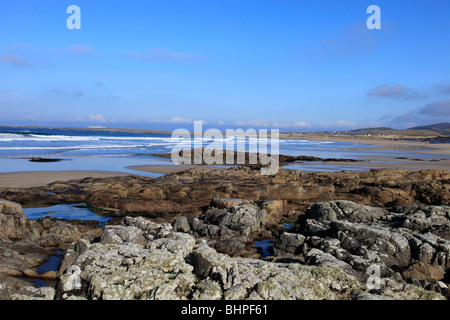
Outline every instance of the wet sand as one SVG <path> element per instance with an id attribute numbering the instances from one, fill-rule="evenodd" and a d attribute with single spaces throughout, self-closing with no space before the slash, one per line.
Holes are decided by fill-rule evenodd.
<path id="1" fill-rule="evenodd" d="M 308 168 L 308 171 L 316 167 L 326 169 L 318 169 L 318 171 L 327 171 L 327 167 L 331 169 L 340 167 L 340 171 L 351 170 L 357 168 L 369 170 L 373 168 L 405 169 L 411 171 L 418 171 L 426 169 L 443 170 L 450 170 L 450 160 L 442 160 L 438 162 L 426 161 L 400 160 L 389 158 L 380 158 L 370 157 L 370 162 L 368 161 L 357 162 L 349 164 L 337 162 L 304 162 L 303 164 L 297 163 L 290 163 L 287 167 L 290 169 L 302 170 L 302 165 Z"/>
<path id="2" fill-rule="evenodd" d="M 24 171 L 20 172 L 0 173 L 0 188 L 4 187 L 15 188 L 25 188 L 30 187 L 43 186 L 56 181 L 65 181 L 90 177 L 99 178 L 117 176 L 126 176 L 131 174 L 127 173 L 110 171 L 30 171 L 28 172 Z"/>
<path id="3" fill-rule="evenodd" d="M 26 188 L 31 187 L 44 186 L 57 181 L 67 181 L 75 179 L 81 179 L 89 177 L 98 178 L 134 175 L 130 173 L 111 171 L 79 171 L 74 170 L 70 171 L 26 171 L 18 172 L 0 173 L 0 188 Z M 139 171 L 161 174 L 167 174 L 182 171 L 193 168 L 206 168 L 214 170 L 226 170 L 226 168 L 208 166 L 190 165 L 143 165 L 139 166 L 131 166 L 127 168 Z"/>
<path id="4" fill-rule="evenodd" d="M 161 174 L 167 174 L 171 173 L 184 171 L 193 168 L 207 169 L 214 170 L 228 170 L 226 169 L 228 168 L 203 165 L 142 165 L 138 166 L 130 166 L 126 168 L 128 169 Z"/>
<path id="5" fill-rule="evenodd" d="M 424 159 L 396 159 L 385 157 L 367 157 L 366 161 L 350 163 L 330 162 L 317 162 L 289 163 L 285 168 L 300 170 L 303 168 L 308 171 L 316 167 L 318 171 L 329 171 L 326 169 L 340 168 L 340 171 L 351 170 L 357 168 L 364 170 L 368 170 L 371 168 L 395 168 L 416 171 L 425 169 L 450 170 L 450 159 L 442 159 L 438 161 L 432 161 Z M 23 188 L 40 186 L 44 186 L 50 183 L 58 181 L 65 181 L 90 177 L 98 178 L 118 176 L 127 176 L 132 174 L 124 172 L 106 171 L 27 171 L 21 172 L 0 173 L 0 188 Z M 194 168 L 198 168 L 216 170 L 228 170 L 224 167 L 220 167 L 201 165 L 140 165 L 138 166 L 129 166 L 127 169 L 158 174 L 168 174 L 182 171 Z"/>
<path id="6" fill-rule="evenodd" d="M 298 139 L 303 140 L 326 141 L 351 142 L 360 143 L 375 146 L 371 146 L 360 148 L 357 150 L 366 149 L 409 150 L 413 150 L 418 153 L 429 154 L 437 154 L 450 155 L 450 144 L 446 143 L 440 144 L 434 144 L 426 142 L 415 141 L 411 141 L 393 136 L 383 137 L 371 136 L 373 137 L 354 135 L 356 136 L 344 135 L 332 135 L 308 133 L 306 134 L 280 134 L 280 138 L 285 139 Z"/>

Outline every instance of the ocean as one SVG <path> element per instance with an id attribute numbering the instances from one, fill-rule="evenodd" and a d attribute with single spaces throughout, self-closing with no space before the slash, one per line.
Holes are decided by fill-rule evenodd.
<path id="1" fill-rule="evenodd" d="M 48 128 L 12 127 L 0 127 L 0 172 L 63 170 L 100 170 L 117 171 L 155 176 L 159 174 L 138 172 L 127 168 L 126 166 L 171 164 L 170 158 L 162 158 L 153 156 L 149 154 L 168 153 L 179 143 L 180 139 L 167 134 L 125 132 L 112 130 L 108 131 Z M 362 143 L 284 139 L 279 139 L 279 153 L 289 155 L 302 155 L 326 158 L 346 158 L 361 159 L 372 155 L 381 156 L 414 156 L 414 152 L 407 152 L 399 150 L 380 150 L 376 148 L 367 149 L 368 145 Z M 339 165 L 329 165 L 325 163 L 321 166 L 316 165 L 309 167 L 305 164 L 297 168 L 298 164 L 289 164 L 290 169 L 335 171 L 344 170 L 368 170 L 364 168 L 352 167 L 347 164 Z M 29 162 L 31 157 L 36 157 L 63 160 L 56 162 Z M 210 141 L 203 141 L 203 146 L 209 145 Z"/>

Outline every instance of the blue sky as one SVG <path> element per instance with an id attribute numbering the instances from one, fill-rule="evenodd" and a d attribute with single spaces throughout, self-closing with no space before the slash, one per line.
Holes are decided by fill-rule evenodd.
<path id="1" fill-rule="evenodd" d="M 162 129 L 191 128 L 193 120 L 204 120 L 204 127 L 224 128 L 247 127 L 301 131 L 345 129 L 380 126 L 399 128 L 450 121 L 450 0 L 419 1 L 413 0 L 380 1 L 348 0 L 331 1 L 319 0 L 193 0 L 125 1 L 74 0 L 34 1 L 16 0 L 2 3 L 0 13 L 0 125 L 101 126 Z M 373 3 L 381 8 L 381 30 L 368 30 L 366 8 Z M 81 30 L 69 30 L 66 25 L 68 6 L 75 4 L 81 8 Z"/>

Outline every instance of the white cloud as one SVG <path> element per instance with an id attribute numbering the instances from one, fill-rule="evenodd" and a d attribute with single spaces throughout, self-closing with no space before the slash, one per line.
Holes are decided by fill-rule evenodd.
<path id="1" fill-rule="evenodd" d="M 89 121 L 96 122 L 107 122 L 107 121 L 103 116 L 99 114 L 97 115 L 90 114 L 88 118 Z"/>
<path id="2" fill-rule="evenodd" d="M 311 125 L 303 121 L 301 121 L 293 123 L 293 126 L 296 127 L 311 127 Z"/>

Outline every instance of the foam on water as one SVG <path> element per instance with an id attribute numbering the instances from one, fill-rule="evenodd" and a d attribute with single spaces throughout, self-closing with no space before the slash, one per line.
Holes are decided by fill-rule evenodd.
<path id="1" fill-rule="evenodd" d="M 241 151 L 239 147 L 243 139 L 235 137 L 227 137 L 225 132 L 221 139 L 216 140 L 212 138 L 203 140 L 196 135 L 192 135 L 186 139 L 181 136 L 173 136 L 169 134 L 117 132 L 108 132 L 81 130 L 40 128 L 0 127 L 0 158 L 7 158 L 12 159 L 34 157 L 60 158 L 68 161 L 50 164 L 39 163 L 39 167 L 32 166 L 28 161 L 19 162 L 13 166 L 0 166 L 0 172 L 22 171 L 37 170 L 76 170 L 98 170 L 99 167 L 103 167 L 107 170 L 124 171 L 122 169 L 130 165 L 153 164 L 154 159 L 149 158 L 149 154 L 170 153 L 175 146 L 179 148 L 189 148 L 221 146 L 225 149 Z M 360 148 L 367 145 L 346 142 L 298 140 L 290 139 L 280 139 L 278 153 L 293 156 L 304 155 L 325 158 L 331 157 L 348 158 L 356 158 L 370 154 L 369 152 Z M 271 140 L 266 138 L 253 137 L 245 141 L 245 151 L 249 151 L 249 147 L 254 147 L 260 143 L 271 153 Z M 96 159 L 110 158 L 101 164 Z M 91 160 L 79 162 L 83 158 L 88 158 Z M 170 159 L 165 159 L 166 163 L 170 165 Z"/>

